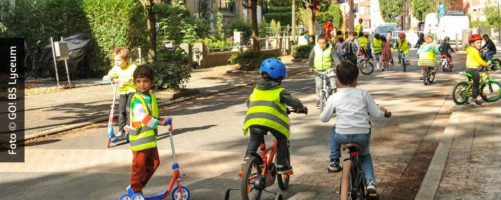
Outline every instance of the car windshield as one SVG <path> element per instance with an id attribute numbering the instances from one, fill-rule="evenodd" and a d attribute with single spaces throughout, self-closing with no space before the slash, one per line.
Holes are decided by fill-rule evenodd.
<path id="1" fill-rule="evenodd" d="M 381 26 L 377 28 L 376 31 L 378 33 L 386 32 L 390 31 L 394 32 L 392 31 L 396 31 L 396 28 L 393 26 Z"/>

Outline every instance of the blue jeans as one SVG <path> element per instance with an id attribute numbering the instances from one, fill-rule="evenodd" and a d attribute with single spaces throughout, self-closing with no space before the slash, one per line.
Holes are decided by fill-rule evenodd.
<path id="1" fill-rule="evenodd" d="M 332 130 L 331 137 L 331 146 L 330 159 L 337 159 L 341 157 L 341 151 L 340 149 L 342 144 L 351 143 L 356 143 L 362 146 L 363 150 L 359 152 L 359 158 L 361 162 L 361 166 L 363 170 L 365 175 L 366 181 L 372 181 L 376 182 L 375 179 L 372 158 L 370 152 L 370 133 L 366 134 L 336 134 L 335 125 Z"/>
<path id="2" fill-rule="evenodd" d="M 493 55 L 497 54 L 496 53 L 496 51 L 494 51 L 488 50 L 484 55 L 485 59 L 488 61 L 490 61 L 492 59 Z"/>

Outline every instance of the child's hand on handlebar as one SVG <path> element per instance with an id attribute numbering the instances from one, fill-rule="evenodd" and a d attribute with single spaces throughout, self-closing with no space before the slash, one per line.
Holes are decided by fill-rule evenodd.
<path id="1" fill-rule="evenodd" d="M 392 113 L 391 115 L 391 112 L 387 112 L 387 114 L 386 112 L 384 116 L 387 118 L 391 117 Z"/>
<path id="2" fill-rule="evenodd" d="M 308 110 L 306 106 L 302 107 L 304 108 L 297 108 L 297 111 L 295 112 L 300 113 L 301 111 Z"/>

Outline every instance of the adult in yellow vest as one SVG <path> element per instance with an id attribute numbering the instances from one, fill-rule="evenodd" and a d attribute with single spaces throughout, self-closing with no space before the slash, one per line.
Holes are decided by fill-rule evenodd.
<path id="1" fill-rule="evenodd" d="M 401 56 L 405 56 L 405 57 L 407 61 L 407 65 L 411 64 L 410 63 L 408 55 L 410 50 L 411 45 L 409 41 L 405 39 L 407 38 L 406 37 L 405 33 L 401 33 L 400 32 L 399 37 L 400 38 L 395 45 L 395 47 L 398 51 L 399 64 L 401 64 L 401 60 L 400 62 Z"/>
<path id="2" fill-rule="evenodd" d="M 332 90 L 335 92 L 337 91 L 336 81 L 335 74 L 335 67 L 341 63 L 337 56 L 336 52 L 331 44 L 327 42 L 327 37 L 324 35 L 319 35 L 317 39 L 317 44 L 312 50 L 309 57 L 310 72 L 316 71 L 323 73 L 325 72 L 329 79 Z M 316 103 L 317 108 L 320 108 L 320 100 L 319 93 L 322 88 L 322 75 L 316 72 L 315 72 L 316 94 Z"/>
<path id="3" fill-rule="evenodd" d="M 360 18 L 359 21 L 359 25 L 358 23 L 355 27 L 355 32 L 357 36 L 357 38 L 362 31 L 363 33 L 363 24 L 362 26 L 363 19 Z"/>
<path id="4" fill-rule="evenodd" d="M 373 47 L 376 60 L 377 64 L 377 68 L 379 71 L 380 67 L 380 59 L 382 51 L 382 42 L 379 34 L 375 34 L 373 42 Z"/>
<path id="5" fill-rule="evenodd" d="M 260 144 L 261 138 L 269 132 L 277 139 L 277 173 L 282 174 L 292 171 L 292 167 L 287 159 L 287 151 L 288 147 L 287 140 L 290 135 L 290 124 L 287 112 L 286 105 L 288 105 L 298 109 L 298 111 L 307 109 L 298 99 L 294 97 L 281 86 L 282 80 L 286 78 L 287 71 L 285 65 L 280 61 L 276 59 L 267 59 L 261 64 L 260 73 L 263 79 L 257 83 L 257 85 L 247 102 L 248 107 L 243 130 L 245 135 L 250 131 L 250 138 L 244 162 L 254 154 L 255 154 Z"/>

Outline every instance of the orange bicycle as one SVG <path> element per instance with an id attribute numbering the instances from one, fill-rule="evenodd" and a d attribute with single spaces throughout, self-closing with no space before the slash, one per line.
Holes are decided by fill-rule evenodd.
<path id="1" fill-rule="evenodd" d="M 290 177 L 293 173 L 292 171 L 285 174 L 277 174 L 277 169 L 276 165 L 273 161 L 277 150 L 277 141 L 275 138 L 273 145 L 267 149 L 264 138 L 264 135 L 261 135 L 260 153 L 253 153 L 247 160 L 243 168 L 239 173 L 239 175 L 242 179 L 241 185 L 241 189 L 229 189 L 226 191 L 224 199 L 229 200 L 231 190 L 241 190 L 241 194 L 242 200 L 259 200 L 263 191 L 275 194 L 275 200 L 282 200 L 283 198 L 281 194 L 277 192 L 273 192 L 265 190 L 266 187 L 272 186 L 277 178 L 280 190 L 288 189 Z M 292 109 L 288 108 L 286 113 L 290 114 L 298 109 Z M 287 158 L 290 163 L 290 154 L 288 149 L 287 152 Z M 309 110 L 304 110 L 299 112 L 302 113 L 307 114 Z M 288 148 L 290 143 L 288 142 Z M 270 153 L 268 157 L 268 152 Z"/>

